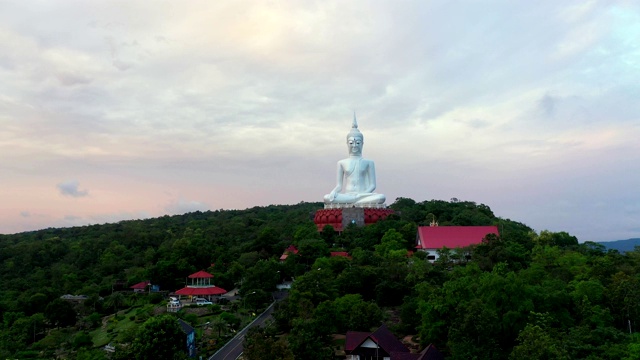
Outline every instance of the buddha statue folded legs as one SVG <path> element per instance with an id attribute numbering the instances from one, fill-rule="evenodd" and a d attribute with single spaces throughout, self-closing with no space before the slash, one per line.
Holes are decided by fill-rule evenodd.
<path id="1" fill-rule="evenodd" d="M 385 200 L 386 200 L 385 195 L 381 194 L 373 193 L 364 193 L 360 194 L 356 193 L 341 193 L 336 195 L 333 199 L 330 199 L 330 194 L 324 195 L 324 200 L 325 204 L 354 204 L 363 205 L 370 204 L 375 205 L 384 204 Z"/>

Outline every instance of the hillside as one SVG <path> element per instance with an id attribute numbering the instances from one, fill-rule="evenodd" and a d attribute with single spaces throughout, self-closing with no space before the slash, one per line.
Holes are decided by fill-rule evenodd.
<path id="1" fill-rule="evenodd" d="M 245 341 L 272 350 L 268 355 L 282 358 L 327 359 L 344 344 L 335 343 L 332 335 L 353 331 L 370 331 L 384 322 L 398 338 L 409 335 L 422 347 L 433 343 L 451 359 L 636 359 L 640 338 L 628 334 L 636 331 L 640 315 L 640 252 L 610 253 L 597 243 L 578 244 L 577 239 L 566 232 L 534 232 L 527 225 L 495 216 L 488 206 L 467 201 L 422 201 L 400 198 L 390 206 L 397 213 L 382 221 L 362 228 L 350 227 L 340 234 L 329 228 L 319 234 L 309 216 L 322 204 L 308 203 L 195 213 L 151 219 L 0 236 L 0 314 L 3 320 L 0 330 L 0 358 L 31 358 L 106 359 L 102 346 L 111 342 L 117 350 L 116 358 L 145 358 L 131 349 L 144 349 L 138 342 L 152 325 L 162 323 L 158 315 L 166 310 L 166 297 L 160 294 L 134 294 L 126 287 L 146 279 L 168 292 L 183 287 L 186 275 L 204 269 L 214 275 L 214 284 L 227 289 L 238 287 L 244 298 L 225 304 L 175 313 L 196 328 L 200 354 L 207 357 L 272 300 L 271 293 L 279 282 L 296 278 L 288 298 L 276 306 L 275 323 L 263 332 L 250 333 Z M 500 237 L 488 236 L 482 244 L 463 249 L 441 249 L 436 263 L 430 263 L 425 252 L 412 253 L 417 227 L 429 224 L 434 219 L 441 225 L 498 225 Z M 74 305 L 60 299 L 61 294 L 86 295 L 86 301 Z M 279 256 L 292 243 L 300 252 L 280 263 Z M 348 251 L 352 258 L 328 256 L 330 251 Z"/>
<path id="2" fill-rule="evenodd" d="M 636 246 L 640 246 L 640 238 L 632 238 L 632 239 L 601 242 L 598 243 L 602 245 L 608 249 L 617 250 L 621 252 L 632 251 L 634 250 Z"/>

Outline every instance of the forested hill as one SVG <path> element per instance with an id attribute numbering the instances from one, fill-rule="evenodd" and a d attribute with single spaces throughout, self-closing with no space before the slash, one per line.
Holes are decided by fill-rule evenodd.
<path id="1" fill-rule="evenodd" d="M 0 311 L 10 303 L 19 303 L 18 307 L 29 307 L 28 298 L 35 293 L 45 293 L 48 298 L 68 293 L 99 294 L 110 293 L 114 280 L 127 280 L 130 284 L 150 278 L 163 288 L 172 290 L 183 285 L 185 276 L 198 270 L 209 268 L 212 263 L 229 264 L 240 259 L 243 254 L 255 251 L 262 252 L 260 256 L 267 257 L 281 251 L 289 244 L 298 226 L 311 223 L 311 213 L 323 206 L 319 203 L 301 203 L 294 205 L 276 205 L 239 210 L 222 210 L 192 213 L 141 220 L 122 221 L 117 223 L 66 228 L 53 228 L 10 235 L 0 235 L 0 294 L 6 295 L 0 298 Z M 217 282 L 232 288 L 224 276 L 218 276 Z"/>
<path id="2" fill-rule="evenodd" d="M 631 238 L 633 239 L 600 242 L 598 243 L 609 249 L 616 250 L 621 252 L 632 251 L 638 246 L 640 246 L 640 238 Z"/>
<path id="3" fill-rule="evenodd" d="M 310 215 L 323 206 L 318 202 L 193 213 L 183 215 L 0 236 L 0 358 L 54 358 L 60 354 L 69 359 L 106 359 L 101 347 L 111 342 L 118 350 L 114 359 L 160 358 L 138 341 L 151 325 L 160 323 L 157 313 L 167 307 L 157 295 L 112 292 L 116 280 L 124 280 L 126 287 L 146 279 L 170 292 L 182 287 L 188 275 L 203 268 L 214 275 L 215 285 L 228 289 L 239 287 L 244 299 L 231 303 L 227 313 L 213 306 L 204 315 L 177 313 L 199 329 L 214 323 L 217 331 L 197 331 L 202 357 L 210 355 L 259 309 L 264 309 L 272 300 L 271 293 L 279 282 L 295 278 L 287 299 L 277 304 L 272 327 L 248 334 L 246 359 L 330 359 L 339 345 L 331 335 L 354 331 L 374 331 L 383 321 L 399 339 L 410 334 L 421 349 L 432 342 L 450 359 L 640 359 L 640 338 L 636 334 L 640 320 L 640 249 L 622 254 L 591 242 L 579 244 L 576 238 L 565 232 L 535 232 L 524 224 L 495 216 L 488 206 L 468 201 L 422 201 L 400 198 L 389 206 L 397 212 L 384 220 L 365 227 L 350 226 L 339 235 L 329 227 L 318 233 Z M 412 253 L 418 227 L 436 220 L 439 225 L 497 225 L 501 236 L 487 236 L 481 244 L 463 249 L 441 249 L 436 263 L 430 263 L 423 252 Z M 59 297 L 64 294 L 83 294 L 89 298 L 80 306 L 73 307 Z M 300 252 L 280 263 L 279 256 L 293 243 Z M 330 251 L 348 251 L 351 257 L 330 257 Z"/>

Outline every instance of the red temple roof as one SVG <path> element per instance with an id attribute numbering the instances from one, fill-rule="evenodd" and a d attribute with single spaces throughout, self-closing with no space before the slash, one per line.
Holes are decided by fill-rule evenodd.
<path id="1" fill-rule="evenodd" d="M 299 250 L 293 245 L 291 245 L 286 249 L 285 249 L 284 253 L 289 253 L 298 254 Z"/>
<path id="2" fill-rule="evenodd" d="M 279 259 L 281 261 L 285 261 L 291 253 L 292 254 L 298 254 L 299 252 L 299 250 L 293 245 L 291 245 L 285 249 L 283 253 Z"/>
<path id="3" fill-rule="evenodd" d="M 439 249 L 445 247 L 452 249 L 464 247 L 476 244 L 480 244 L 486 235 L 491 234 L 499 235 L 498 226 L 423 226 L 418 228 L 418 243 L 416 248 L 421 249 Z"/>

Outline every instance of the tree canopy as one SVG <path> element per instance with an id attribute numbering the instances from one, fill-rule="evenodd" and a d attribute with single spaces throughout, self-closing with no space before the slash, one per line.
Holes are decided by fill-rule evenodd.
<path id="1" fill-rule="evenodd" d="M 125 293 L 130 285 L 147 280 L 169 292 L 183 287 L 188 274 L 204 269 L 214 275 L 214 284 L 229 290 L 238 287 L 243 299 L 218 312 L 211 331 L 220 338 L 241 326 L 242 317 L 271 303 L 278 282 L 294 281 L 288 297 L 275 306 L 273 329 L 251 332 L 246 341 L 252 357 L 259 359 L 265 347 L 278 347 L 281 358 L 327 358 L 335 349 L 332 334 L 350 331 L 371 331 L 384 323 L 398 336 L 415 335 L 423 347 L 433 342 L 449 359 L 505 359 L 528 358 L 606 359 L 632 359 L 640 352 L 637 332 L 640 316 L 640 249 L 622 254 L 590 242 L 582 242 L 566 232 L 535 231 L 524 224 L 495 216 L 488 206 L 468 201 L 422 201 L 400 198 L 390 206 L 396 214 L 366 227 L 348 226 L 341 234 L 328 227 L 318 232 L 309 215 L 323 205 L 316 203 L 259 207 L 243 210 L 222 210 L 90 226 L 54 229 L 0 236 L 0 358 L 28 358 L 27 353 L 63 349 L 77 359 L 104 358 L 104 354 L 90 352 L 86 329 L 105 325 L 104 317 L 131 307 L 136 298 Z M 184 353 L 184 344 L 168 340 L 163 348 L 150 337 L 167 336 L 183 338 L 173 316 L 154 316 L 153 307 L 163 299 L 148 294 L 149 308 L 139 309 L 140 324 L 117 340 L 149 358 L 175 358 Z M 425 253 L 413 251 L 417 228 L 436 222 L 440 225 L 497 225 L 501 234 L 486 236 L 481 243 L 464 249 L 441 249 L 439 259 L 432 264 Z M 66 294 L 88 296 L 82 303 L 75 303 L 59 298 Z M 300 251 L 281 262 L 279 257 L 290 244 Z M 348 252 L 351 257 L 330 257 L 330 251 Z"/>

